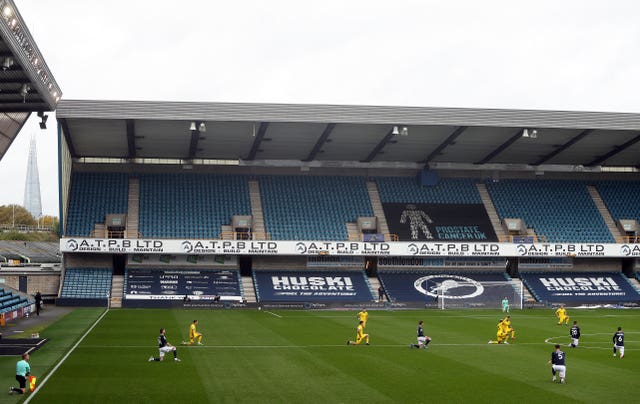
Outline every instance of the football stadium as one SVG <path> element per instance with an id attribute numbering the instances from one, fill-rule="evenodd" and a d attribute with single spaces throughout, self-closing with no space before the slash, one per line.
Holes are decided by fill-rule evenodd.
<path id="1" fill-rule="evenodd" d="M 3 156 L 29 117 L 55 111 L 58 139 L 60 243 L 0 241 L 0 386 L 16 386 L 14 367 L 22 354 L 30 354 L 30 375 L 37 378 L 24 394 L 1 394 L 2 402 L 64 403 L 291 402 L 593 402 L 637 402 L 640 364 L 640 113 L 345 105 L 93 100 L 65 99 L 12 0 L 0 0 L 0 58 L 0 144 Z M 549 361 L 557 343 L 563 355 L 557 377 Z M 44 307 L 33 296 L 41 291 Z"/>

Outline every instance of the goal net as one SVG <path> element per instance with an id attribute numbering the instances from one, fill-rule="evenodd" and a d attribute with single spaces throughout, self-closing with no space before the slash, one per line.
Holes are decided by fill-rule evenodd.
<path id="1" fill-rule="evenodd" d="M 521 280 L 503 281 L 485 281 L 481 282 L 469 280 L 467 281 L 463 280 L 447 279 L 440 283 L 434 284 L 430 291 L 437 291 L 437 298 L 438 308 L 443 309 L 476 308 L 502 308 L 502 302 L 506 298 L 510 309 L 522 309 L 523 305 L 523 284 Z"/>

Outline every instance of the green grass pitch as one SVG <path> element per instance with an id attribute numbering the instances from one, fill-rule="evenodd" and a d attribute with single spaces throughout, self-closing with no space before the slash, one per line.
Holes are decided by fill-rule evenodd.
<path id="1" fill-rule="evenodd" d="M 516 340 L 508 345 L 490 345 L 486 342 L 495 337 L 496 324 L 502 313 L 496 310 L 460 310 L 371 311 L 366 330 L 371 336 L 371 346 L 346 346 L 346 340 L 354 338 L 356 322 L 355 311 L 305 311 L 116 309 L 110 311 L 62 363 L 44 385 L 40 384 L 30 403 L 154 403 L 217 402 L 304 403 L 392 402 L 405 403 L 432 402 L 486 403 L 509 402 L 555 402 L 627 403 L 638 402 L 640 389 L 640 312 L 635 310 L 569 310 L 569 315 L 578 320 L 583 332 L 579 349 L 568 348 L 568 326 L 557 326 L 552 310 L 525 310 L 512 312 L 512 323 L 517 332 Z M 40 333 L 52 341 L 32 356 L 32 367 L 40 382 L 102 312 L 96 309 L 78 309 Z M 555 342 L 561 343 L 567 355 L 567 384 L 552 383 L 548 361 Z M 160 327 L 166 327 L 168 340 L 177 346 L 181 361 L 147 362 L 148 356 L 157 355 L 156 339 Z M 617 326 L 622 326 L 627 337 L 625 359 L 613 358 L 611 338 Z M 434 339 L 427 350 L 411 349 L 418 320 L 425 320 L 425 332 Z M 204 346 L 180 346 L 193 319 L 199 319 L 198 330 L 204 334 Z M 0 358 L 3 371 L 0 381 L 12 386 L 16 358 Z M 0 402 L 18 402 L 25 397 L 8 396 Z"/>

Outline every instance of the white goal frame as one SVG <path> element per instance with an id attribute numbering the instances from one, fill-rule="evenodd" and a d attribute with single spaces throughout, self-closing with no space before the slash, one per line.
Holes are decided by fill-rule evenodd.
<path id="1" fill-rule="evenodd" d="M 510 281 L 493 281 L 479 282 L 483 287 L 488 288 L 499 286 L 508 286 L 513 289 L 513 293 L 506 296 L 509 301 L 509 305 L 510 309 L 523 309 L 524 305 L 524 282 L 520 279 L 515 279 Z M 447 294 L 448 288 L 446 284 L 442 284 L 438 289 L 438 293 L 437 302 L 438 308 L 443 310 L 447 309 Z M 491 306 L 490 308 L 498 308 L 502 309 L 501 299 L 497 301 L 495 307 Z M 451 305 L 453 299 L 449 299 L 450 305 Z M 456 299 L 455 302 L 459 303 L 460 299 Z M 454 306 L 459 309 L 459 304 Z M 459 286 L 459 282 L 458 284 L 455 286 Z"/>

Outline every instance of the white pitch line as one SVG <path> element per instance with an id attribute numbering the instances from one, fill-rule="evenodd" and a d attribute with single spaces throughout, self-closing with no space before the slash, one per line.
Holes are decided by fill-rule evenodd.
<path id="1" fill-rule="evenodd" d="M 41 390 L 44 385 L 48 380 L 57 370 L 84 339 L 87 336 L 109 311 L 108 307 L 103 313 L 76 343 L 56 365 L 53 369 L 40 383 L 37 389 L 33 393 L 28 396 L 24 402 L 25 404 L 29 403 L 32 398 Z"/>
<path id="2" fill-rule="evenodd" d="M 183 346 L 179 349 L 237 349 L 241 348 L 254 349 L 269 349 L 316 348 L 339 347 L 347 347 L 342 343 L 340 344 L 325 344 L 303 345 L 213 345 L 191 346 Z M 147 345 L 130 345 L 126 346 L 120 345 L 85 345 L 79 348 L 82 349 L 145 349 L 150 347 Z M 491 344 L 483 343 L 440 343 L 436 344 L 431 344 L 431 346 L 488 346 Z M 409 342 L 401 344 L 371 344 L 370 347 L 404 347 L 408 346 Z M 531 342 L 527 343 L 495 344 L 491 345 L 509 345 L 513 346 L 524 345 L 545 345 L 541 342 Z"/>
<path id="3" fill-rule="evenodd" d="M 280 318 L 284 317 L 282 316 L 270 311 L 265 311 L 265 313 L 267 313 L 279 318 Z"/>

